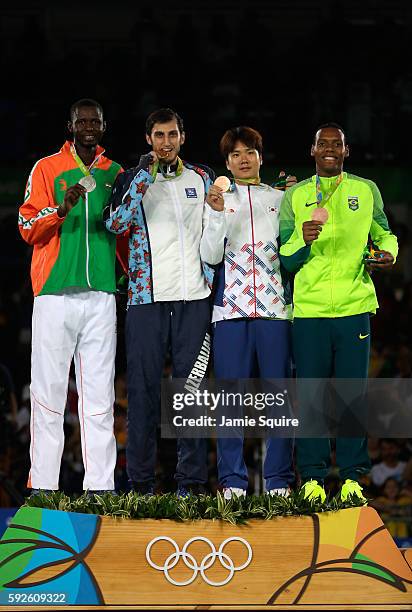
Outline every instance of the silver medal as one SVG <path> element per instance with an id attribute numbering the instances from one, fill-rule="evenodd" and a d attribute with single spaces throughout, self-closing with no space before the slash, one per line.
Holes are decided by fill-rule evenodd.
<path id="1" fill-rule="evenodd" d="M 88 193 L 93 191 L 96 187 L 96 182 L 93 176 L 89 175 L 86 175 L 81 178 L 78 182 Z"/>

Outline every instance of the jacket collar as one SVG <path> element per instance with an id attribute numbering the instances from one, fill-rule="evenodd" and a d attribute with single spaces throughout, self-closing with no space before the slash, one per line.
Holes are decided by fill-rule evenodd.
<path id="1" fill-rule="evenodd" d="M 71 156 L 71 147 L 73 143 L 72 141 L 66 140 L 61 149 L 61 152 L 66 153 Z M 105 150 L 104 148 L 97 144 L 96 148 L 96 152 L 95 157 L 92 163 L 93 166 L 99 158 L 104 154 Z"/>

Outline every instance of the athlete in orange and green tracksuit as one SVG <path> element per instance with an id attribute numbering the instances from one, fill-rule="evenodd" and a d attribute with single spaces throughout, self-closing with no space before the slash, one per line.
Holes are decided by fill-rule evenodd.
<path id="1" fill-rule="evenodd" d="M 390 231 L 378 187 L 371 181 L 343 172 L 343 163 L 349 152 L 342 129 L 335 124 L 326 124 L 317 131 L 312 151 L 316 164 L 316 175 L 297 184 L 286 192 L 282 201 L 280 213 L 281 260 L 285 267 L 294 274 L 294 300 L 293 346 L 297 378 L 346 378 L 367 380 L 370 344 L 370 314 L 375 313 L 378 305 L 372 280 L 363 258 L 369 235 L 381 251 L 380 263 L 370 264 L 370 269 L 386 269 L 393 265 L 398 249 L 396 237 Z M 303 482 L 314 479 L 322 483 L 330 467 L 330 444 L 328 438 L 299 438 L 297 442 L 297 464 Z M 356 482 L 361 474 L 369 471 L 370 467 L 365 438 L 340 437 L 336 442 L 336 457 L 342 479 Z M 328 212 L 328 220 L 312 220 L 313 211 L 322 207 Z"/>
<path id="2" fill-rule="evenodd" d="M 81 440 L 85 473 L 83 485 L 85 490 L 114 490 L 114 470 L 116 459 L 116 446 L 113 432 L 114 366 L 116 344 L 115 263 L 116 238 L 104 228 L 102 215 L 121 167 L 106 157 L 99 143 L 105 129 L 101 106 L 93 100 L 84 99 L 72 106 L 69 126 L 74 142 L 66 142 L 58 153 L 42 159 L 36 163 L 28 179 L 24 201 L 19 211 L 19 230 L 25 241 L 33 247 L 31 274 L 34 296 L 32 337 L 31 404 L 31 467 L 28 484 L 33 490 L 58 490 L 60 463 L 64 442 L 63 425 L 70 366 L 73 356 L 75 364 Z M 93 189 L 88 193 L 79 183 L 87 175 Z"/>

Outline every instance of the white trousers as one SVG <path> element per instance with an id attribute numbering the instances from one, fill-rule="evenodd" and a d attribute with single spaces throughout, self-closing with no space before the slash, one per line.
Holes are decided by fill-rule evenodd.
<path id="1" fill-rule="evenodd" d="M 80 425 L 83 462 L 85 470 L 83 488 L 91 490 L 114 490 L 114 471 L 116 460 L 116 445 L 113 426 L 114 378 L 116 343 L 116 306 L 114 294 L 95 291 L 82 291 L 57 295 L 37 296 L 34 301 L 32 325 L 31 404 L 31 441 L 30 450 L 31 466 L 28 487 L 35 488 L 58 490 L 61 459 L 64 445 L 63 427 L 71 362 L 74 356 L 78 397 L 78 413 Z"/>

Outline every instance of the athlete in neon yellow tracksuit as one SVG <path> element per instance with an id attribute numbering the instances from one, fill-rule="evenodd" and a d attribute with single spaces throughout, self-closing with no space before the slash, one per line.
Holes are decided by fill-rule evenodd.
<path id="1" fill-rule="evenodd" d="M 342 129 L 335 124 L 327 124 L 317 131 L 312 151 L 316 164 L 316 175 L 297 184 L 286 192 L 282 201 L 280 213 L 281 260 L 289 271 L 295 273 L 294 300 L 293 348 L 298 378 L 350 378 L 367 380 L 370 344 L 370 313 L 375 313 L 378 306 L 374 286 L 363 257 L 369 234 L 380 250 L 380 263 L 369 264 L 371 269 L 385 269 L 393 266 L 398 250 L 397 239 L 390 231 L 378 187 L 371 181 L 343 172 L 343 163 L 349 152 Z M 337 461 L 342 479 L 348 481 L 342 495 L 349 490 L 362 497 L 361 489 L 357 483 L 359 476 L 370 469 L 365 438 L 338 438 L 336 442 Z M 303 483 L 316 479 L 322 484 L 330 465 L 330 446 L 328 438 L 316 439 L 302 438 L 297 441 L 297 464 Z M 312 220 L 313 210 L 324 208 L 329 217 L 325 222 Z M 313 482 L 305 488 L 309 496 L 313 490 Z M 325 491 L 316 488 L 317 492 L 322 499 Z"/>

